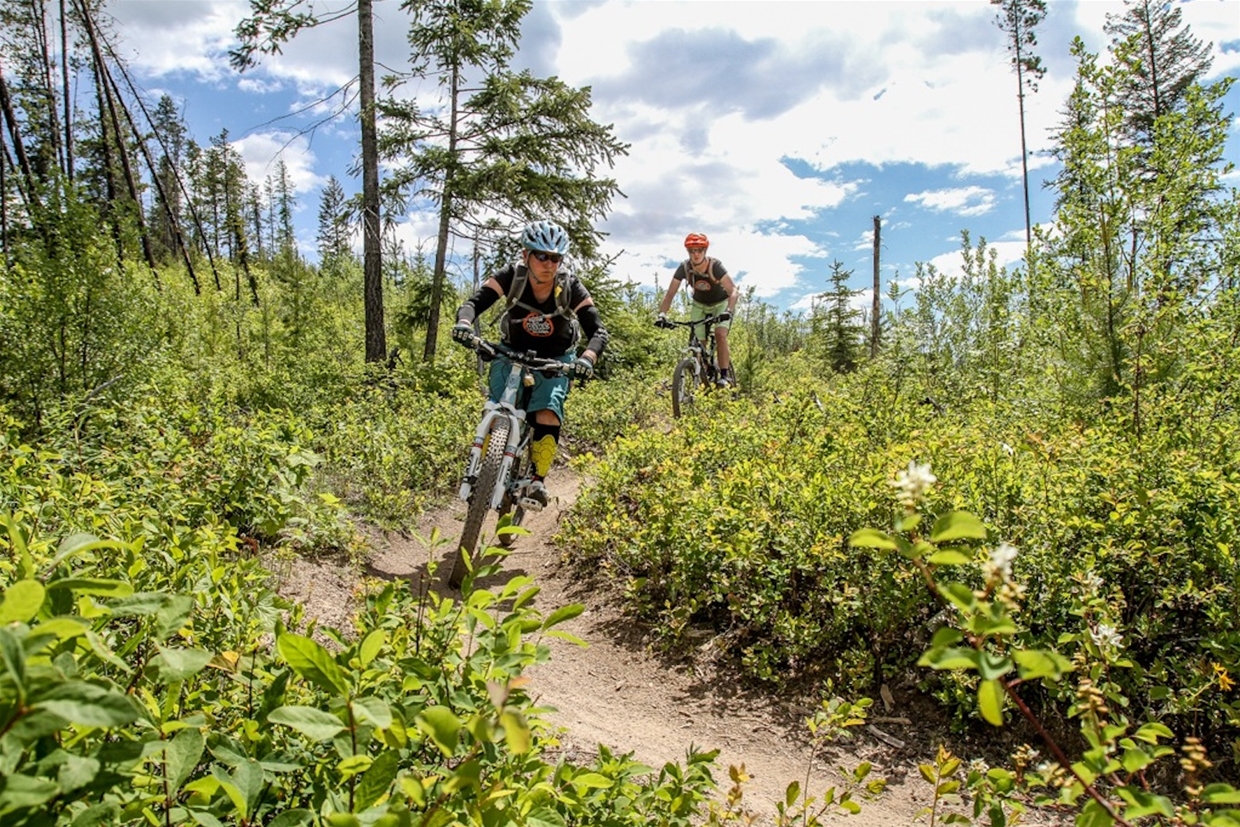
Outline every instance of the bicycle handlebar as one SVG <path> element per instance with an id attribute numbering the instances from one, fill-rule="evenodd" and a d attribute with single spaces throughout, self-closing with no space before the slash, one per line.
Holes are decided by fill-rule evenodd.
<path id="1" fill-rule="evenodd" d="M 558 374 L 572 374 L 574 370 L 573 363 L 551 358 L 541 357 L 531 352 L 518 351 L 501 342 L 492 342 L 477 336 L 473 336 L 467 346 L 482 354 L 488 360 L 497 356 L 502 356 L 514 364 L 549 375 Z"/>
<path id="2" fill-rule="evenodd" d="M 708 326 L 717 322 L 719 315 L 708 315 L 697 321 L 685 321 L 666 319 L 664 321 L 664 326 L 669 327 L 681 326 L 686 327 L 706 324 Z M 656 321 L 656 326 L 659 326 Z"/>

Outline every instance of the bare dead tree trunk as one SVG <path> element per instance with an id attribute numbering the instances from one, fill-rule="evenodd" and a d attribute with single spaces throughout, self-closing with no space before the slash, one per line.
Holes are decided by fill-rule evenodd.
<path id="1" fill-rule="evenodd" d="M 878 356 L 880 341 L 880 271 L 881 217 L 877 215 L 873 217 L 873 277 L 872 294 L 870 356 L 872 360 Z"/>
<path id="2" fill-rule="evenodd" d="M 440 204 L 440 217 L 437 240 L 437 251 L 433 271 L 424 358 L 425 363 L 432 362 L 436 353 L 440 306 L 442 301 L 446 267 L 450 217 L 453 204 L 452 194 L 453 182 L 451 170 L 445 172 Z M 447 152 L 450 157 L 455 156 L 457 149 L 460 80 L 458 67 L 453 66 L 450 79 L 450 115 Z"/>
<path id="3" fill-rule="evenodd" d="M 140 242 L 144 257 L 158 287 L 159 281 L 158 270 L 150 243 L 150 237 L 146 227 L 139 193 L 129 155 L 125 145 L 124 132 L 117 107 L 123 108 L 123 103 L 118 103 L 119 97 L 107 66 L 97 35 L 94 23 L 83 1 L 80 8 L 83 28 L 87 35 L 96 69 L 96 82 L 102 92 L 101 98 L 113 130 L 122 175 L 139 230 Z M 117 223 L 118 252 L 121 252 L 119 223 Z M 126 119 L 133 123 L 127 111 Z M 110 171 L 107 179 L 112 178 Z"/>
<path id="4" fill-rule="evenodd" d="M 66 167 L 66 159 L 61 137 L 54 78 L 55 74 L 51 52 L 46 13 L 46 6 L 42 3 L 38 3 L 36 8 L 32 8 L 37 19 L 37 25 L 32 27 L 32 32 L 38 44 L 38 57 L 42 88 L 41 89 L 47 108 L 47 126 L 57 163 L 63 172 Z"/>
<path id="5" fill-rule="evenodd" d="M 18 164 L 19 177 L 18 188 L 32 216 L 37 213 L 39 205 L 33 172 L 22 140 L 21 129 L 12 105 L 12 100 L 3 73 L 2 67 L 0 67 L 0 106 Z"/>
<path id="6" fill-rule="evenodd" d="M 68 35 L 67 7 L 66 0 L 59 1 L 62 104 L 63 108 L 65 159 L 65 172 L 68 182 L 74 181 L 75 171 L 71 88 L 68 60 L 70 42 Z"/>

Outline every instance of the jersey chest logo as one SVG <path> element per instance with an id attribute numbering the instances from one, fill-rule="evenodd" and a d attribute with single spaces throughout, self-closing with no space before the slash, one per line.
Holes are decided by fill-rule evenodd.
<path id="1" fill-rule="evenodd" d="M 694 284 L 694 289 L 699 292 L 706 292 L 712 289 L 715 283 L 707 279 L 703 278 L 698 280 Z"/>
<path id="2" fill-rule="evenodd" d="M 542 338 L 551 336 L 554 331 L 553 319 L 545 315 L 532 314 L 522 319 L 521 324 L 524 331 L 530 336 Z"/>

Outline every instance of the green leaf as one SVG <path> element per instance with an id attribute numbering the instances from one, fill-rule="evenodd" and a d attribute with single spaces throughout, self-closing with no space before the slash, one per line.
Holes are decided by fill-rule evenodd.
<path id="1" fill-rule="evenodd" d="M 1171 739 L 1175 736 L 1170 729 L 1163 724 L 1155 722 L 1143 724 L 1132 736 L 1147 743 L 1158 743 L 1159 739 Z"/>
<path id="2" fill-rule="evenodd" d="M 268 823 L 268 827 L 302 827 L 302 825 L 308 825 L 313 823 L 314 817 L 313 811 L 301 808 L 297 809 L 286 810 L 277 816 Z"/>
<path id="3" fill-rule="evenodd" d="M 972 562 L 972 556 L 956 550 L 948 549 L 935 552 L 926 558 L 929 563 L 936 565 L 965 565 Z"/>
<path id="4" fill-rule="evenodd" d="M 444 706 L 432 706 L 423 710 L 417 717 L 418 728 L 433 740 L 446 757 L 454 754 L 458 743 L 460 730 L 462 725 L 460 720 L 451 710 Z"/>
<path id="5" fill-rule="evenodd" d="M 33 561 L 29 551 L 25 536 L 15 518 L 10 514 L 6 514 L 0 521 L 5 526 L 18 563 L 18 574 L 20 579 L 26 579 L 33 578 L 35 574 Z"/>
<path id="6" fill-rule="evenodd" d="M 952 541 L 966 539 L 985 540 L 987 536 L 986 528 L 977 517 L 967 512 L 950 512 L 940 516 L 935 520 L 929 539 L 933 542 L 939 544 Z"/>
<path id="7" fill-rule="evenodd" d="M 20 640 L 6 628 L 0 625 L 0 658 L 3 662 L 7 672 L 11 675 L 17 690 L 18 699 L 24 702 L 26 686 L 26 657 Z"/>
<path id="8" fill-rule="evenodd" d="M 1123 813 L 1125 819 L 1130 821 L 1147 816 L 1157 814 L 1169 818 L 1174 817 L 1174 808 L 1170 800 L 1166 797 L 1145 792 L 1131 786 L 1124 786 L 1117 789 L 1116 793 L 1130 805 Z"/>
<path id="9" fill-rule="evenodd" d="M 274 710 L 267 716 L 270 722 L 288 726 L 304 734 L 315 741 L 327 741 L 346 729 L 339 717 L 313 707 L 297 705 L 285 705 Z"/>
<path id="10" fill-rule="evenodd" d="M 848 539 L 848 546 L 856 548 L 873 548 L 894 551 L 899 549 L 898 543 L 886 533 L 872 528 L 864 528 L 854 532 Z"/>
<path id="11" fill-rule="evenodd" d="M 1224 783 L 1212 783 L 1205 786 L 1201 796 L 1202 800 L 1211 804 L 1240 804 L 1240 791 L 1231 785 Z"/>
<path id="12" fill-rule="evenodd" d="M 72 827 L 99 827 L 99 825 L 113 825 L 120 822 L 120 808 L 116 802 L 104 802 L 87 807 L 77 815 L 72 822 Z"/>
<path id="13" fill-rule="evenodd" d="M 586 772 L 575 775 L 571 780 L 573 784 L 585 789 L 610 789 L 614 784 L 613 780 L 601 774 L 594 772 Z"/>
<path id="14" fill-rule="evenodd" d="M 161 681 L 168 683 L 185 680 L 199 673 L 213 659 L 213 653 L 197 648 L 179 648 L 167 647 L 157 644 L 158 654 L 149 662 Z"/>
<path id="15" fill-rule="evenodd" d="M 971 669 L 977 668 L 979 664 L 979 651 L 966 647 L 932 649 L 924 653 L 918 661 L 918 665 L 940 670 Z"/>
<path id="16" fill-rule="evenodd" d="M 323 690 L 345 696 L 349 695 L 349 686 L 344 674 L 327 650 L 308 637 L 291 633 L 286 633 L 279 636 L 277 646 L 280 654 L 297 673 Z"/>
<path id="17" fill-rule="evenodd" d="M 399 754 L 392 750 L 381 752 L 369 768 L 362 775 L 356 789 L 354 807 L 359 812 L 367 809 L 377 802 L 388 791 L 396 777 L 399 769 Z"/>
<path id="18" fill-rule="evenodd" d="M 542 629 L 547 630 L 563 622 L 580 616 L 584 610 L 584 605 L 577 603 L 560 607 L 550 614 L 542 623 Z"/>
<path id="19" fill-rule="evenodd" d="M 393 720 L 391 709 L 388 703 L 380 698 L 370 696 L 356 699 L 351 702 L 354 716 L 361 722 L 371 724 L 380 729 L 387 729 L 392 726 Z"/>
<path id="20" fill-rule="evenodd" d="M 939 592 L 943 597 L 963 611 L 971 612 L 976 608 L 977 600 L 973 590 L 964 584 L 955 582 L 937 585 Z"/>
<path id="21" fill-rule="evenodd" d="M 1081 809 L 1080 815 L 1076 817 L 1076 827 L 1111 827 L 1115 825 L 1115 821 L 1105 807 L 1090 798 Z"/>
<path id="22" fill-rule="evenodd" d="M 1138 772 L 1153 763 L 1154 759 L 1143 750 L 1136 748 L 1126 749 L 1121 758 L 1121 764 L 1125 771 L 1131 774 Z"/>
<path id="23" fill-rule="evenodd" d="M 507 745 L 510 751 L 516 755 L 523 755 L 529 751 L 532 739 L 530 727 L 524 717 L 515 711 L 506 710 L 500 714 L 500 724 L 503 728 Z"/>
<path id="24" fill-rule="evenodd" d="M 44 709 L 74 724 L 102 727 L 122 726 L 136 720 L 139 714 L 134 702 L 126 694 L 82 681 L 69 681 L 55 685 L 43 692 L 32 694 L 29 702 L 31 707 Z"/>
<path id="25" fill-rule="evenodd" d="M 195 600 L 190 595 L 170 595 L 166 602 L 156 613 L 155 637 L 159 640 L 165 639 L 176 633 L 188 624 L 195 606 Z"/>
<path id="26" fill-rule="evenodd" d="M 980 677 L 984 680 L 995 680 L 1000 678 L 1011 670 L 1013 666 L 1012 661 L 1006 657 L 999 657 L 984 651 L 980 653 L 978 668 Z"/>
<path id="27" fill-rule="evenodd" d="M 1019 674 L 1022 679 L 1031 680 L 1044 678 L 1059 679 L 1065 674 L 1073 669 L 1071 662 L 1057 653 L 1050 651 L 1049 650 L 1017 650 L 1012 656 L 1019 668 Z"/>
<path id="28" fill-rule="evenodd" d="M 382 650 L 386 642 L 386 632 L 382 629 L 374 629 L 365 638 L 359 648 L 359 663 L 364 668 L 368 667 Z"/>
<path id="29" fill-rule="evenodd" d="M 589 644 L 585 640 L 574 634 L 561 630 L 555 630 L 547 633 L 547 637 L 561 639 L 578 646 L 582 648 L 588 648 Z"/>
<path id="30" fill-rule="evenodd" d="M 936 648 L 941 648 L 950 646 L 963 640 L 963 634 L 958 630 L 949 626 L 943 626 L 936 630 L 931 641 L 931 647 Z"/>
<path id="31" fill-rule="evenodd" d="M 1002 708 L 1004 691 L 999 680 L 986 680 L 981 682 L 978 691 L 979 711 L 985 720 L 995 726 L 1002 726 L 1003 722 Z"/>
<path id="32" fill-rule="evenodd" d="M 170 790 L 174 792 L 179 791 L 191 775 L 204 751 L 206 741 L 201 731 L 193 726 L 180 731 L 165 746 L 165 775 Z"/>
<path id="33" fill-rule="evenodd" d="M 6 775 L 0 790 L 0 814 L 25 809 L 37 808 L 58 795 L 61 787 L 55 782 L 41 778 L 37 778 L 17 773 Z"/>
<path id="34" fill-rule="evenodd" d="M 36 580 L 26 579 L 15 582 L 3 593 L 3 600 L 0 604 L 0 625 L 16 622 L 27 623 L 35 617 L 44 602 L 46 591 L 42 583 Z"/>
<path id="35" fill-rule="evenodd" d="M 127 597 L 133 594 L 133 586 L 128 582 L 119 580 L 103 578 L 74 577 L 55 580 L 48 583 L 47 591 L 63 590 L 70 590 L 79 595 L 89 595 L 107 597 Z"/>
<path id="36" fill-rule="evenodd" d="M 53 559 L 49 562 L 45 570 L 50 571 L 54 570 L 64 561 L 70 557 L 90 550 L 120 548 L 125 545 L 114 540 L 100 540 L 97 536 L 87 533 L 76 533 L 62 540 Z"/>

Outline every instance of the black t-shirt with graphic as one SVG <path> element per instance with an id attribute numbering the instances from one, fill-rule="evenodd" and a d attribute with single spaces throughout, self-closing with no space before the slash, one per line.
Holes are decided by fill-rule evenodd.
<path id="1" fill-rule="evenodd" d="M 714 304 L 724 301 L 728 296 L 727 291 L 722 284 L 722 280 L 728 273 L 722 262 L 707 256 L 706 261 L 707 266 L 704 274 L 691 270 L 691 263 L 687 261 L 681 263 L 675 272 L 673 278 L 679 280 L 689 279 L 693 290 L 693 301 L 707 305 Z"/>
<path id="2" fill-rule="evenodd" d="M 570 272 L 562 270 L 557 273 L 555 287 L 544 302 L 535 300 L 533 282 L 527 274 L 522 295 L 513 297 L 514 302 L 506 313 L 506 329 L 501 329 L 501 337 L 509 346 L 521 351 L 532 351 L 544 358 L 554 358 L 566 353 L 576 345 L 576 323 L 572 318 L 556 311 L 562 306 L 574 309 L 591 296 L 584 284 Z M 494 275 L 506 298 L 512 289 L 518 266 L 524 270 L 524 265 L 510 265 Z M 567 290 L 567 301 L 557 302 L 556 291 Z"/>

